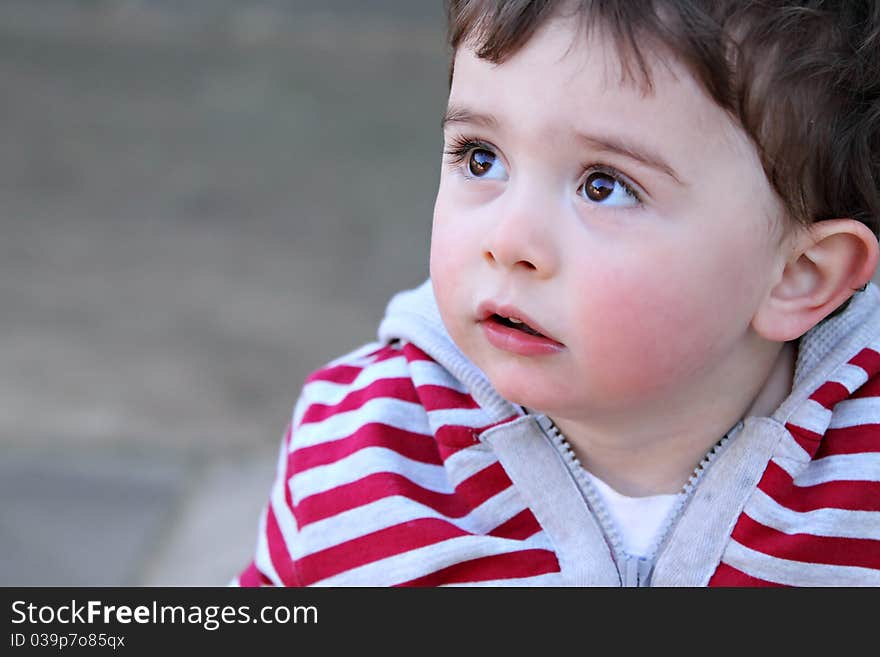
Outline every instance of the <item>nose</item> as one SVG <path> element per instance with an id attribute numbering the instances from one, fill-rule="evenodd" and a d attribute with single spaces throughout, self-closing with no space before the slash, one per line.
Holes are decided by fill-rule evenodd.
<path id="1" fill-rule="evenodd" d="M 553 228 L 548 220 L 548 212 L 553 212 L 546 206 L 529 199 L 511 198 L 509 202 L 501 204 L 493 209 L 497 213 L 490 230 L 486 233 L 482 247 L 483 256 L 490 266 L 514 270 L 520 270 L 541 278 L 549 277 L 557 273 L 559 254 L 554 242 Z"/>

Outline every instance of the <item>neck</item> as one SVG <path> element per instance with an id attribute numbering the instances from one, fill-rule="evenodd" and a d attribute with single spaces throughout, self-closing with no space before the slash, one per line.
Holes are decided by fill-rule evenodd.
<path id="1" fill-rule="evenodd" d="M 795 343 L 785 343 L 779 347 L 775 358 L 770 359 L 770 366 L 758 371 L 751 387 L 742 387 L 746 392 L 737 399 L 731 395 L 715 394 L 702 397 L 695 394 L 686 406 L 666 404 L 664 410 L 629 418 L 629 424 L 619 423 L 614 426 L 602 427 L 591 421 L 559 417 L 552 418 L 576 454 L 584 468 L 622 494 L 630 496 L 642 496 L 679 492 L 706 453 L 741 420 L 748 416 L 764 416 L 772 414 L 791 391 L 797 349 Z M 682 413 L 680 408 L 699 409 Z"/>

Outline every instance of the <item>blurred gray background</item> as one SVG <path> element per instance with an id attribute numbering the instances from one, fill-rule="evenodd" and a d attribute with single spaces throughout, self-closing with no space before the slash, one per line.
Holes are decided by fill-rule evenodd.
<path id="1" fill-rule="evenodd" d="M 0 16 L 0 500 L 0 585 L 224 585 L 251 559 L 260 511 L 273 478 L 279 442 L 303 380 L 312 369 L 373 338 L 386 303 L 395 291 L 417 285 L 427 276 L 430 223 L 442 147 L 439 122 L 445 105 L 446 65 L 442 0 L 1 0 Z"/>

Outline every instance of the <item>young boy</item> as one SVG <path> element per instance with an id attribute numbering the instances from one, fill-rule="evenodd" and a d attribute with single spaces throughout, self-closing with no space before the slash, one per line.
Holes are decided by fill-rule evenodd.
<path id="1" fill-rule="evenodd" d="M 449 33 L 454 55 L 448 109 L 444 120 L 445 152 L 434 217 L 429 281 L 392 299 L 374 342 L 333 362 L 308 377 L 283 444 L 276 483 L 262 520 L 254 563 L 237 579 L 241 585 L 844 585 L 880 585 L 880 290 L 869 282 L 877 266 L 880 211 L 880 2 L 507 1 L 449 2 Z"/>

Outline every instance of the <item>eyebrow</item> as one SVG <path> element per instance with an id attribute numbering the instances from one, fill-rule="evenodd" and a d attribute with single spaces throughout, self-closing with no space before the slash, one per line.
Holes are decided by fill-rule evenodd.
<path id="1" fill-rule="evenodd" d="M 614 136 L 598 136 L 581 133 L 575 133 L 576 139 L 590 149 L 619 155 L 635 161 L 668 175 L 680 185 L 686 185 L 671 166 L 660 156 L 649 148 Z M 445 130 L 448 125 L 458 123 L 475 125 L 491 129 L 496 129 L 500 127 L 500 121 L 492 115 L 475 112 L 459 105 L 449 105 L 441 123 L 441 127 Z"/>

